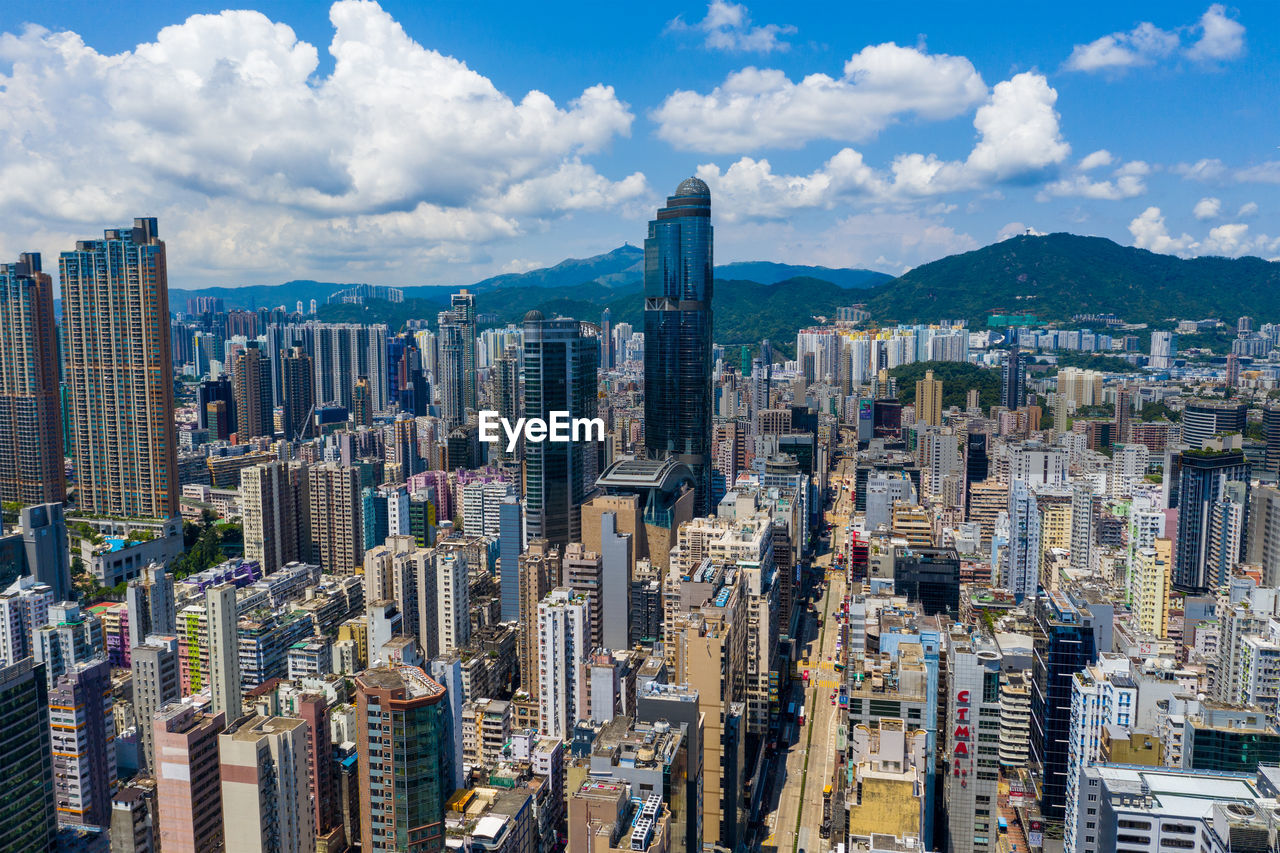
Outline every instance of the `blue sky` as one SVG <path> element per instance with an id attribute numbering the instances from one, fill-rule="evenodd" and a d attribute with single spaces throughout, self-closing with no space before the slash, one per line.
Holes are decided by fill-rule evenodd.
<path id="1" fill-rule="evenodd" d="M 87 2 L 0 5 L 0 257 L 59 250 L 139 214 L 160 216 L 175 286 L 259 284 L 304 277 L 406 284 L 456 284 L 641 242 L 651 211 L 681 178 L 696 172 L 713 186 L 718 261 L 765 260 L 876 268 L 893 273 L 1027 229 L 1087 233 L 1167 253 L 1280 256 L 1280 134 L 1275 109 L 1280 71 L 1280 16 L 1272 3 L 1076 3 L 1068 13 L 1023 3 L 872 3 L 553 4 L 344 2 L 264 3 L 237 12 L 222 4 L 134 2 L 128 9 Z"/>

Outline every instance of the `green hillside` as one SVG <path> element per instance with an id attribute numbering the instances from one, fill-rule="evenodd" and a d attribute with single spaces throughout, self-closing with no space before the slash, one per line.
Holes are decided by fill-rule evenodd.
<path id="1" fill-rule="evenodd" d="M 969 389 L 978 388 L 980 404 L 984 411 L 1000 402 L 1000 373 L 998 369 L 984 368 L 968 363 L 932 361 L 911 363 L 890 370 L 890 375 L 897 380 L 897 397 L 904 405 L 915 401 L 916 381 L 922 380 L 927 370 L 933 370 L 935 379 L 943 383 L 942 409 L 954 406 L 965 408 Z"/>
<path id="2" fill-rule="evenodd" d="M 1230 259 L 1215 257 L 1184 259 L 1119 245 L 1107 239 L 1061 233 L 1044 236 L 1021 236 L 920 266 L 892 282 L 859 294 L 876 320 L 882 323 L 966 318 L 983 328 L 990 313 L 1030 312 L 1042 320 L 1067 321 L 1076 313 L 1114 313 L 1126 320 L 1149 322 L 1176 316 L 1184 318 L 1256 316 L 1269 317 L 1280 315 L 1280 264 L 1255 258 Z"/>

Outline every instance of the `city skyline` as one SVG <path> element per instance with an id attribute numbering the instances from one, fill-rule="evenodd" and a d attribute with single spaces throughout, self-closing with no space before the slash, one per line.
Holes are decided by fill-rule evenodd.
<path id="1" fill-rule="evenodd" d="M 174 286 L 270 284 L 297 278 L 406 284 L 458 284 L 604 252 L 630 240 L 675 176 L 696 173 L 717 193 L 718 221 L 735 226 L 721 241 L 722 261 L 767 260 L 879 269 L 891 273 L 1029 229 L 1093 234 L 1166 253 L 1277 256 L 1280 222 L 1266 198 L 1280 167 L 1264 104 L 1275 97 L 1276 32 L 1256 4 L 1230 8 L 1198 2 L 1094 9 L 1044 27 L 1038 16 L 998 15 L 981 24 L 941 3 L 907 19 L 895 10 L 717 3 L 637 9 L 621 46 L 607 35 L 582 52 L 593 23 L 566 6 L 545 20 L 515 6 L 480 22 L 406 4 L 337 3 L 330 9 L 286 2 L 242 13 L 141 3 L 127 27 L 87 3 L 0 13 L 0 114 L 10 116 L 0 166 L 12 179 L 0 231 L 0 256 L 54 251 L 98 224 L 140 214 L 162 218 L 178 254 L 169 260 Z M 370 150 L 330 134 L 334 110 L 368 117 Z M 127 189 L 80 165 L 112 158 Z M 133 86 L 154 108 L 130 113 L 122 100 Z M 387 75 L 374 79 L 358 60 L 377 51 Z M 553 62 L 555 49 L 571 45 L 575 63 Z M 437 92 L 407 102 L 396 91 Z M 128 143 L 150 128 L 153 144 Z M 465 140 L 450 127 L 475 128 Z M 72 105 L 61 92 L 82 92 Z"/>

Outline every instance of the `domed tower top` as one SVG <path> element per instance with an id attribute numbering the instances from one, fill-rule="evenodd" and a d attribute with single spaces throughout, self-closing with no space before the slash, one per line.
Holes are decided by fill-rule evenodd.
<path id="1" fill-rule="evenodd" d="M 524 322 L 529 323 L 536 323 L 544 321 L 544 315 L 536 309 L 528 311 L 524 317 Z"/>
<path id="2" fill-rule="evenodd" d="M 675 193 L 675 197 L 696 196 L 710 196 L 710 191 L 708 185 L 703 181 L 696 177 L 689 177 L 680 183 Z"/>

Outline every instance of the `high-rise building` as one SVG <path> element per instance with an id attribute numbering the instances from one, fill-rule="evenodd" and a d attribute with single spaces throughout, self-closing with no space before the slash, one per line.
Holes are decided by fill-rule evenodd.
<path id="1" fill-rule="evenodd" d="M 147 635 L 154 634 L 171 635 L 176 629 L 176 617 L 173 578 L 166 573 L 163 564 L 153 563 L 143 569 L 141 575 L 136 579 L 128 582 L 126 589 L 126 605 L 128 617 L 128 644 L 130 649 L 145 643 Z"/>
<path id="2" fill-rule="evenodd" d="M 518 498 L 513 495 L 505 498 L 499 508 L 499 523 L 500 527 L 499 542 L 499 583 L 501 599 L 501 617 L 504 622 L 518 622 L 520 609 L 519 576 L 519 560 L 524 548 L 523 510 Z"/>
<path id="3" fill-rule="evenodd" d="M 48 623 L 48 613 L 55 600 L 54 593 L 48 585 L 36 582 L 32 577 L 22 578 L 8 589 L 0 593 L 0 665 L 14 663 L 26 657 L 35 657 L 35 632 L 42 626 Z"/>
<path id="4" fill-rule="evenodd" d="M 998 826 L 997 791 L 999 776 L 999 754 L 1001 658 L 994 642 L 980 635 L 972 636 L 957 628 L 950 633 L 947 658 L 945 739 L 942 745 L 945 785 L 943 794 L 947 815 L 948 850 L 954 853 L 976 853 L 996 850 L 999 839 Z"/>
<path id="5" fill-rule="evenodd" d="M 51 744 L 49 733 L 49 710 L 46 680 L 40 666 L 28 657 L 12 663 L 0 662 L 0 772 L 4 773 L 5 803 L 0 809 L 0 850 L 4 853 L 52 853 L 56 848 L 56 819 Z"/>
<path id="6" fill-rule="evenodd" d="M 537 621 L 539 729 L 544 736 L 570 740 L 577 720 L 588 718 L 588 693 L 584 671 L 591 654 L 591 634 L 590 603 L 586 597 L 565 587 L 556 587 L 539 603 Z"/>
<path id="7" fill-rule="evenodd" d="M 437 552 L 435 562 L 436 623 L 438 627 L 438 654 L 452 654 L 466 645 L 470 639 L 469 577 L 466 557 L 462 551 Z"/>
<path id="8" fill-rule="evenodd" d="M 1070 565 L 1073 570 L 1084 572 L 1091 569 L 1093 554 L 1093 487 L 1087 480 L 1080 480 L 1072 485 L 1071 514 L 1071 538 Z"/>
<path id="9" fill-rule="evenodd" d="M 1023 480 L 1015 480 L 1010 489 L 1008 510 L 1010 527 L 1008 547 L 1006 553 L 1006 570 L 1001 584 L 1012 593 L 1018 602 L 1035 597 L 1040 583 L 1039 572 L 1042 555 L 1041 540 L 1041 515 L 1036 495 Z"/>
<path id="10" fill-rule="evenodd" d="M 695 484 L 694 517 L 706 516 L 711 512 L 712 322 L 713 276 L 713 235 L 710 190 L 704 182 L 693 176 L 683 181 L 649 224 L 645 242 L 644 393 L 645 449 L 652 459 L 675 457 L 693 472 Z"/>
<path id="11" fill-rule="evenodd" d="M 358 772 L 360 799 L 360 834 L 362 851 L 408 851 L 412 853 L 437 853 L 445 848 L 445 804 L 453 792 L 453 764 L 450 711 L 446 689 L 415 666 L 400 666 L 371 668 L 355 677 Z"/>
<path id="12" fill-rule="evenodd" d="M 24 506 L 19 513 L 19 522 L 27 570 L 36 580 L 52 589 L 57 601 L 71 600 L 75 595 L 71 582 L 67 527 L 63 506 L 60 502 Z"/>
<path id="13" fill-rule="evenodd" d="M 1210 560 L 1211 532 L 1215 506 L 1224 495 L 1227 483 L 1236 482 L 1243 484 L 1242 504 L 1247 506 L 1250 466 L 1240 449 L 1206 450 L 1190 450 L 1182 452 L 1178 489 L 1178 523 L 1173 566 L 1173 584 L 1178 590 L 1204 592 L 1214 586 Z"/>
<path id="14" fill-rule="evenodd" d="M 1174 357 L 1177 352 L 1177 345 L 1176 336 L 1173 332 L 1156 330 L 1152 332 L 1149 366 L 1159 370 L 1167 370 L 1172 368 Z"/>
<path id="15" fill-rule="evenodd" d="M 747 633 L 742 603 L 739 597 L 731 593 L 724 607 L 708 606 L 701 612 L 681 613 L 664 625 L 666 644 L 675 660 L 674 683 L 686 685 L 696 691 L 704 725 L 702 766 L 707 769 L 704 775 L 702 833 L 705 842 L 715 842 L 728 849 L 736 849 L 743 834 L 742 781 L 745 774 Z"/>
<path id="16" fill-rule="evenodd" d="M 1095 661 L 1100 650 L 1110 647 L 1109 631 L 1111 616 L 1110 612 L 1094 613 L 1089 607 L 1079 605 L 1062 592 L 1052 590 L 1036 599 L 1034 617 L 1032 684 L 1031 766 L 1041 780 L 1041 812 L 1048 821 L 1061 821 L 1065 813 L 1071 725 L 1072 683 L 1076 674 Z"/>
<path id="17" fill-rule="evenodd" d="M 270 359 L 260 350 L 257 340 L 248 342 L 243 349 L 236 352 L 232 362 L 232 372 L 235 400 L 238 439 L 242 441 L 262 436 L 274 436 L 274 417 Z"/>
<path id="18" fill-rule="evenodd" d="M 1192 400 L 1184 406 L 1182 421 L 1182 440 L 1194 450 L 1203 450 L 1211 437 L 1221 434 L 1243 433 L 1246 426 L 1247 407 L 1243 402 L 1215 400 Z"/>
<path id="19" fill-rule="evenodd" d="M 1280 404 L 1272 403 L 1263 407 L 1262 417 L 1263 423 L 1263 433 L 1265 445 L 1265 453 L 1264 462 L 1265 470 L 1274 475 L 1280 475 Z"/>
<path id="20" fill-rule="evenodd" d="M 108 229 L 101 240 L 78 241 L 75 250 L 62 253 L 59 261 L 64 333 L 66 342 L 65 381 L 71 392 L 70 408 L 79 509 L 86 514 L 167 519 L 179 513 L 179 495 L 166 258 L 155 218 L 135 219 L 132 228 Z"/>
<path id="21" fill-rule="evenodd" d="M 598 417 L 597 389 L 598 341 L 584 333 L 579 321 L 567 318 L 544 319 L 539 311 L 530 311 L 524 318 L 523 335 L 524 416 L 551 422 L 554 412 L 567 413 L 570 419 L 586 419 Z M 525 452 L 526 474 L 526 527 L 530 538 L 545 538 L 563 549 L 568 543 L 581 540 L 581 508 L 596 480 L 598 464 L 597 446 L 589 428 L 569 441 L 528 442 Z"/>
<path id="22" fill-rule="evenodd" d="M 47 684 L 51 688 L 58 678 L 78 664 L 87 662 L 103 654 L 105 650 L 105 641 L 101 620 L 91 612 L 82 611 L 79 605 L 69 600 L 51 605 L 48 613 L 49 623 L 37 629 L 34 636 L 34 649 L 37 662 L 44 664 Z"/>
<path id="23" fill-rule="evenodd" d="M 62 501 L 65 495 L 64 455 L 52 278 L 42 271 L 40 254 L 22 254 L 15 264 L 0 264 L 0 501 L 39 504 Z"/>
<path id="24" fill-rule="evenodd" d="M 310 414 L 314 405 L 314 384 L 312 359 L 303 347 L 294 345 L 288 353 L 281 356 L 281 370 L 284 438 L 291 441 L 309 437 Z"/>
<path id="25" fill-rule="evenodd" d="M 154 769 L 157 782 L 157 800 L 160 831 L 160 849 L 166 853 L 213 853 L 224 850 L 223 813 L 218 737 L 225 727 L 225 717 L 223 713 L 208 714 L 197 711 L 193 705 L 175 702 L 162 707 L 154 716 L 154 747 L 158 760 Z"/>
<path id="26" fill-rule="evenodd" d="M 463 412 L 477 409 L 476 362 L 476 318 L 475 295 L 463 288 L 459 293 L 451 295 L 450 304 L 455 320 L 461 327 L 464 343 L 462 354 L 462 366 L 464 377 L 461 399 Z"/>
<path id="27" fill-rule="evenodd" d="M 225 849 L 250 853 L 312 853 L 316 848 L 316 833 L 308 786 L 308 723 L 299 718 L 246 715 L 232 722 L 218 737 Z"/>
<path id="28" fill-rule="evenodd" d="M 307 723 L 307 779 L 312 817 L 317 838 L 322 838 L 333 832 L 338 820 L 330 727 L 329 704 L 326 696 L 320 693 L 307 693 L 297 698 L 295 714 Z"/>
<path id="29" fill-rule="evenodd" d="M 241 494 L 246 559 L 259 562 L 264 574 L 271 574 L 289 562 L 310 560 L 312 534 L 310 520 L 309 479 L 305 463 L 274 461 L 241 469 Z"/>
<path id="30" fill-rule="evenodd" d="M 201 429 L 207 429 L 211 439 L 228 441 L 237 431 L 237 417 L 234 386 L 230 378 L 224 375 L 217 378 L 203 381 L 197 388 L 197 426 Z"/>
<path id="31" fill-rule="evenodd" d="M 362 509 L 359 468 L 330 462 L 310 467 L 308 471 L 308 497 L 310 508 L 311 558 L 319 563 L 324 571 L 331 574 L 356 574 L 362 564 L 363 547 Z"/>
<path id="32" fill-rule="evenodd" d="M 1133 597 L 1132 606 L 1140 630 L 1160 638 L 1168 637 L 1169 607 L 1172 570 L 1172 541 L 1158 537 L 1151 546 L 1136 548 L 1130 572 L 1130 587 Z"/>
<path id="33" fill-rule="evenodd" d="M 474 338 L 469 338 L 464 316 L 453 310 L 440 312 L 438 316 L 439 334 L 438 344 L 439 354 L 435 383 L 439 398 L 439 413 L 444 431 L 450 430 L 464 423 L 466 415 L 467 376 L 465 367 L 468 353 L 474 349 Z"/>
<path id="34" fill-rule="evenodd" d="M 242 712 L 242 697 L 239 658 L 239 642 L 236 586 L 231 583 L 223 583 L 208 588 L 205 592 L 209 667 L 211 686 L 211 708 L 213 713 L 219 713 L 231 718 L 238 718 Z"/>
<path id="35" fill-rule="evenodd" d="M 114 705 L 110 666 L 104 657 L 69 668 L 56 682 L 49 694 L 49 720 L 54 768 L 54 791 L 60 825 L 109 828 L 111 815 L 111 800 L 117 782 Z"/>
<path id="36" fill-rule="evenodd" d="M 543 538 L 529 541 L 527 551 L 518 558 L 519 609 L 518 636 L 520 660 L 521 685 L 533 701 L 537 701 L 539 694 L 539 650 L 538 617 L 539 605 L 552 588 L 560 585 L 560 550 Z"/>
<path id="37" fill-rule="evenodd" d="M 1253 489 L 1248 515 L 1247 562 L 1261 567 L 1263 574 L 1263 586 L 1269 588 L 1280 586 L 1280 489 L 1270 485 L 1261 485 Z M 0 598 L 0 608 L 4 600 Z M 0 658 L 4 654 L 0 648 Z"/>
<path id="38" fill-rule="evenodd" d="M 1001 379 L 1001 390 L 1000 405 L 1010 410 L 1020 408 L 1026 404 L 1026 356 L 1015 346 L 1008 354 L 1002 366 Z"/>
<path id="39" fill-rule="evenodd" d="M 1113 440 L 1120 443 L 1126 443 L 1130 441 L 1130 426 L 1132 418 L 1132 394 L 1128 387 L 1122 386 L 1116 390 L 1115 407 L 1115 418 Z"/>
<path id="40" fill-rule="evenodd" d="M 923 379 L 916 382 L 916 393 L 915 400 L 917 420 L 933 426 L 940 426 L 942 419 L 942 407 L 943 383 L 939 380 L 935 380 L 933 370 L 927 370 Z"/>
<path id="41" fill-rule="evenodd" d="M 352 402 L 350 411 L 352 424 L 356 427 L 371 427 L 373 423 L 373 417 L 374 411 L 372 395 L 372 386 L 368 377 L 361 376 L 357 379 L 352 390 Z"/>
<path id="42" fill-rule="evenodd" d="M 514 424 L 520 416 L 521 408 L 520 382 L 521 376 L 521 350 L 513 345 L 507 347 L 503 354 L 497 359 L 494 367 L 496 390 L 495 407 L 499 416 Z M 514 465 L 523 457 L 523 443 L 522 438 L 512 450 L 507 451 L 507 444 L 504 440 L 497 449 L 499 464 Z"/>
<path id="43" fill-rule="evenodd" d="M 178 700 L 181 695 L 177 636 L 154 635 L 146 638 L 145 644 L 132 647 L 131 653 L 131 669 L 135 717 L 138 725 L 140 770 L 155 772 L 156 761 L 153 720 L 156 712 L 167 704 Z"/>
<path id="44" fill-rule="evenodd" d="M 387 339 L 389 330 L 385 324 L 364 325 L 311 323 L 301 327 L 304 341 L 311 340 L 310 354 L 313 360 L 314 400 L 315 404 L 334 403 L 350 411 L 355 410 L 355 389 L 360 378 L 368 380 L 367 393 L 371 412 L 382 412 L 388 405 Z"/>

